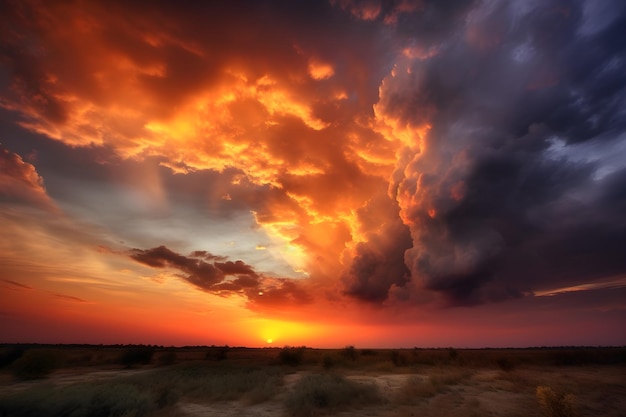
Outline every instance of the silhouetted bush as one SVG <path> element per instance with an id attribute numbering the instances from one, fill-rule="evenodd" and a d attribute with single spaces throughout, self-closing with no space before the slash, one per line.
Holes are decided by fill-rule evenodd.
<path id="1" fill-rule="evenodd" d="M 335 365 L 335 361 L 332 356 L 328 355 L 330 354 L 325 354 L 322 359 L 322 365 L 324 368 L 325 369 L 330 369 L 334 367 Z"/>
<path id="2" fill-rule="evenodd" d="M 149 364 L 155 352 L 153 348 L 146 346 L 139 346 L 130 348 L 123 352 L 119 360 L 121 364 L 128 368 L 141 364 Z"/>
<path id="3" fill-rule="evenodd" d="M 222 347 L 212 347 L 206 354 L 206 358 L 211 360 L 220 361 L 226 360 L 228 357 L 228 353 L 230 349 L 227 345 Z"/>
<path id="4" fill-rule="evenodd" d="M 58 353 L 54 351 L 43 349 L 35 349 L 27 351 L 18 359 L 12 364 L 12 371 L 15 378 L 22 380 L 27 380 L 43 378 L 47 376 L 60 366 L 62 361 Z"/>
<path id="5" fill-rule="evenodd" d="M 408 361 L 407 360 L 406 356 L 401 353 L 401 352 L 394 350 L 391 353 L 391 360 L 394 365 L 399 367 L 402 366 L 406 366 Z"/>
<path id="6" fill-rule="evenodd" d="M 170 350 L 165 352 L 164 352 L 158 357 L 158 361 L 159 365 L 166 366 L 171 365 L 175 363 L 177 358 L 176 352 Z"/>
<path id="7" fill-rule="evenodd" d="M 24 348 L 17 346 L 13 347 L 7 348 L 4 352 L 0 353 L 0 368 L 2 368 L 9 365 L 18 359 L 24 354 L 25 350 Z"/>
<path id="8" fill-rule="evenodd" d="M 505 372 L 510 372 L 514 370 L 516 365 L 515 364 L 510 358 L 504 357 L 499 357 L 496 361 L 496 363 L 501 370 Z"/>
<path id="9" fill-rule="evenodd" d="M 348 359 L 354 361 L 357 359 L 358 353 L 354 346 L 350 345 L 351 346 L 346 346 L 342 351 L 342 355 Z"/>
<path id="10" fill-rule="evenodd" d="M 297 347 L 293 347 L 285 346 L 280 350 L 278 358 L 280 363 L 285 365 L 296 366 L 301 364 L 303 360 L 304 355 L 306 348 L 305 346 Z"/>

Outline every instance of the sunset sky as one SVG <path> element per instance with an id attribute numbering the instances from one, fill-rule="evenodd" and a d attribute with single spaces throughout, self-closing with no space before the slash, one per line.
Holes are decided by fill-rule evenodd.
<path id="1" fill-rule="evenodd" d="M 626 344 L 626 4 L 622 0 L 438 1 L 433 0 L 205 1 L 66 1 L 0 0 L 0 342 L 8 342 L 267 346 L 302 345 L 317 347 L 475 347 Z"/>

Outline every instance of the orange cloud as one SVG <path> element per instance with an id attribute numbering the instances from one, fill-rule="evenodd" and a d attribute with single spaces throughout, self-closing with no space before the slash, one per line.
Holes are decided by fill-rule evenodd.
<path id="1" fill-rule="evenodd" d="M 44 186 L 43 179 L 37 172 L 33 165 L 25 161 L 18 155 L 0 147 L 0 195 L 10 199 L 24 202 L 33 203 L 47 210 L 57 210 L 55 205 L 48 195 Z"/>

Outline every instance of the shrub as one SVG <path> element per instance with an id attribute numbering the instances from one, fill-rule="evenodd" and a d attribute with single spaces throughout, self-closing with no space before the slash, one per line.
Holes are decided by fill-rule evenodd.
<path id="1" fill-rule="evenodd" d="M 285 346 L 280 350 L 279 354 L 278 359 L 280 363 L 285 365 L 296 366 L 301 364 L 303 360 L 304 355 L 306 348 L 305 346 L 297 347 L 293 347 Z"/>
<path id="2" fill-rule="evenodd" d="M 548 417 L 572 417 L 577 416 L 576 397 L 572 394 L 562 395 L 564 394 L 558 394 L 551 388 L 547 386 L 538 386 L 536 390 L 536 396 L 545 416 Z"/>
<path id="3" fill-rule="evenodd" d="M 158 357 L 158 361 L 159 365 L 166 366 L 171 365 L 175 363 L 177 358 L 176 352 L 170 350 L 165 352 Z"/>
<path id="4" fill-rule="evenodd" d="M 346 346 L 342 351 L 342 355 L 344 356 L 348 359 L 354 361 L 356 361 L 358 353 L 354 346 Z"/>
<path id="5" fill-rule="evenodd" d="M 330 354 L 325 354 L 322 359 L 322 365 L 324 368 L 325 369 L 329 369 L 335 366 L 335 361 L 332 356 L 328 355 Z"/>
<path id="6" fill-rule="evenodd" d="M 224 346 L 222 347 L 214 347 L 207 351 L 206 355 L 206 359 L 208 359 L 218 361 L 222 361 L 227 359 L 228 357 L 228 353 L 230 348 L 228 346 Z"/>
<path id="7" fill-rule="evenodd" d="M 21 357 L 24 353 L 24 348 L 17 346 L 15 347 L 11 347 L 5 350 L 4 352 L 0 353 L 0 369 L 12 363 Z"/>
<path id="8" fill-rule="evenodd" d="M 514 370 L 515 368 L 515 363 L 510 359 L 506 357 L 501 357 L 496 360 L 496 363 L 501 370 L 505 372 L 510 372 Z"/>
<path id="9" fill-rule="evenodd" d="M 397 401 L 401 404 L 412 405 L 424 398 L 429 398 L 435 396 L 439 391 L 441 389 L 430 381 L 423 379 L 418 376 L 411 376 L 399 390 L 397 396 Z"/>
<path id="10" fill-rule="evenodd" d="M 287 395 L 285 401 L 285 406 L 289 415 L 307 417 L 325 414 L 355 406 L 362 406 L 372 404 L 381 403 L 382 400 L 376 385 L 368 385 L 347 380 L 337 375 L 321 374 L 306 376 L 299 380 Z"/>
<path id="11" fill-rule="evenodd" d="M 154 354 L 154 349 L 146 346 L 138 346 L 130 348 L 123 352 L 120 358 L 119 357 L 119 362 L 127 368 L 131 368 L 135 365 L 142 364 L 149 364 Z"/>
<path id="12" fill-rule="evenodd" d="M 13 374 L 17 379 L 24 380 L 40 379 L 47 376 L 60 366 L 62 362 L 57 352 L 43 349 L 27 350 L 23 355 L 13 363 L 12 368 Z"/>
<path id="13" fill-rule="evenodd" d="M 399 367 L 402 366 L 406 366 L 407 364 L 407 359 L 403 354 L 398 351 L 392 351 L 391 354 L 391 360 L 394 365 Z"/>
<path id="14" fill-rule="evenodd" d="M 195 365 L 180 367 L 172 372 L 164 371 L 163 375 L 174 384 L 187 397 L 204 401 L 216 401 L 244 399 L 247 403 L 258 403 L 273 397 L 278 391 L 282 383 L 282 376 L 278 370 L 274 368 L 255 369 L 238 366 L 204 366 Z"/>

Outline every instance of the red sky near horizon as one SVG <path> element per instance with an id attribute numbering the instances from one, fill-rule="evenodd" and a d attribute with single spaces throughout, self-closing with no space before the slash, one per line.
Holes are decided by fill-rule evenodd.
<path id="1" fill-rule="evenodd" d="M 475 347 L 626 344 L 626 117 L 626 55 L 619 41 L 626 36 L 626 8 L 619 2 L 471 2 L 345 0 L 194 3 L 91 1 L 46 2 L 3 1 L 0 12 L 0 343 L 141 343 L 171 345 L 304 345 L 318 347 Z"/>

